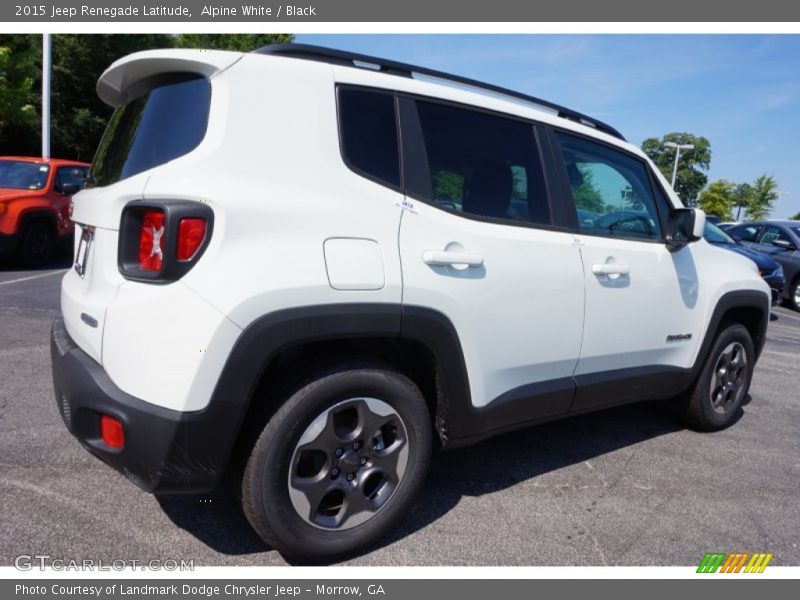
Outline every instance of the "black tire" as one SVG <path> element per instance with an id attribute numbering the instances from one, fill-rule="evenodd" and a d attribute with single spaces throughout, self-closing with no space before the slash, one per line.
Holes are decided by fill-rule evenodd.
<path id="1" fill-rule="evenodd" d="M 52 255 L 54 243 L 53 231 L 49 224 L 43 221 L 33 221 L 26 226 L 22 235 L 18 252 L 18 259 L 21 264 L 25 266 L 35 268 L 40 267 L 48 263 Z"/>
<path id="2" fill-rule="evenodd" d="M 788 297 L 786 301 L 787 306 L 792 309 L 800 312 L 800 276 L 795 281 L 790 284 L 788 293 Z"/>
<path id="3" fill-rule="evenodd" d="M 432 425 L 427 405 L 417 386 L 402 374 L 387 369 L 351 366 L 323 370 L 300 384 L 268 421 L 247 459 L 242 479 L 242 504 L 244 512 L 256 532 L 272 547 L 291 561 L 314 563 L 335 561 L 364 551 L 384 537 L 405 514 L 424 483 L 432 452 Z M 303 517 L 297 507 L 297 488 L 290 492 L 290 488 L 305 454 L 299 441 L 307 438 L 309 426 L 314 422 L 332 423 L 348 412 L 358 413 L 352 432 L 345 433 L 339 428 L 325 426 L 325 443 L 339 439 L 339 435 L 369 439 L 357 453 L 350 441 L 334 442 L 346 447 L 348 454 L 339 459 L 335 455 L 341 448 L 325 452 L 325 463 L 312 478 L 322 485 L 344 486 L 346 497 L 335 517 L 324 516 L 321 508 L 316 514 L 308 497 L 309 516 Z M 396 447 L 398 438 L 405 443 L 407 462 L 396 483 L 390 484 L 381 481 L 381 493 L 388 489 L 378 508 L 346 516 L 351 507 L 375 500 L 367 496 L 367 476 L 378 461 L 381 450 L 368 430 L 371 420 L 362 418 L 360 410 L 365 399 L 378 399 L 390 407 L 399 418 L 390 429 L 401 432 L 386 450 Z M 338 526 L 322 527 L 309 519 L 346 519 Z M 348 519 L 361 519 L 370 514 L 368 520 L 348 527 Z M 311 445 L 322 445 L 323 434 L 311 428 L 318 436 Z M 366 467 L 357 466 L 366 453 L 371 457 Z M 341 467 L 341 477 L 334 477 L 334 469 Z M 345 479 L 345 472 L 354 473 L 353 480 Z M 326 494 L 317 504 L 325 505 Z"/>
<path id="4" fill-rule="evenodd" d="M 748 331 L 742 324 L 730 324 L 720 332 L 708 356 L 707 362 L 694 386 L 685 401 L 685 419 L 691 427 L 703 431 L 716 431 L 728 427 L 734 420 L 749 390 L 755 361 L 754 345 Z M 745 364 L 736 366 L 735 360 L 730 360 L 738 353 Z"/>

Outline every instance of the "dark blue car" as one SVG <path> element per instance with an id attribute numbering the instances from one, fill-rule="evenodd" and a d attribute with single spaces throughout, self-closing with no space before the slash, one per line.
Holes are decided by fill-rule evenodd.
<path id="1" fill-rule="evenodd" d="M 707 222 L 704 231 L 704 237 L 709 243 L 720 246 L 747 257 L 756 263 L 762 276 L 771 288 L 773 306 L 779 303 L 785 291 L 785 278 L 782 266 L 765 253 L 756 251 L 743 245 L 714 224 Z"/>
<path id="2" fill-rule="evenodd" d="M 794 310 L 800 311 L 800 221 L 786 220 L 769 220 L 767 221 L 739 224 L 727 228 L 726 232 L 735 239 L 751 249 L 768 255 L 782 266 L 785 274 L 786 288 L 783 297 Z"/>

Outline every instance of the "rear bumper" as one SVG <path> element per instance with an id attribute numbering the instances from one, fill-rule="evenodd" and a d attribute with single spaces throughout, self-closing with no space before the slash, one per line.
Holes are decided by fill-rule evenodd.
<path id="1" fill-rule="evenodd" d="M 51 334 L 51 355 L 55 397 L 62 418 L 67 428 L 87 450 L 149 492 L 162 493 L 197 493 L 209 491 L 217 486 L 226 468 L 231 448 L 230 432 L 239 424 L 230 422 L 216 411 L 178 412 L 153 405 L 123 392 L 110 379 L 102 367 L 76 345 L 69 336 L 60 318 L 53 322 Z M 117 418 L 123 425 L 125 443 L 122 449 L 111 448 L 102 441 L 100 433 L 100 417 L 104 414 Z"/>

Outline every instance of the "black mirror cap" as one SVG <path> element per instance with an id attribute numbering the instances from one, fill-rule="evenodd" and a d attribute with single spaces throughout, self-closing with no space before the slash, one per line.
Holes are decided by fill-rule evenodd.
<path id="1" fill-rule="evenodd" d="M 674 251 L 678 250 L 691 243 L 699 240 L 701 237 L 694 234 L 695 227 L 696 213 L 694 209 L 688 208 L 675 208 L 670 211 L 667 230 L 666 243 L 669 250 Z"/>

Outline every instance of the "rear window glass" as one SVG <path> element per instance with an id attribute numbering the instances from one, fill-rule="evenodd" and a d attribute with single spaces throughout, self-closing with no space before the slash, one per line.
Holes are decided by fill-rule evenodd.
<path id="1" fill-rule="evenodd" d="M 388 92 L 343 88 L 339 88 L 339 115 L 342 152 L 346 163 L 358 173 L 392 186 L 399 187 L 400 179 L 398 140 L 393 93 Z"/>
<path id="2" fill-rule="evenodd" d="M 186 154 L 198 146 L 205 134 L 207 128 L 211 91 L 209 81 L 204 77 L 185 74 L 172 74 L 159 78 L 158 84 L 152 87 L 148 91 L 116 109 L 111 118 L 93 161 L 88 186 L 104 186 L 132 176 Z"/>

